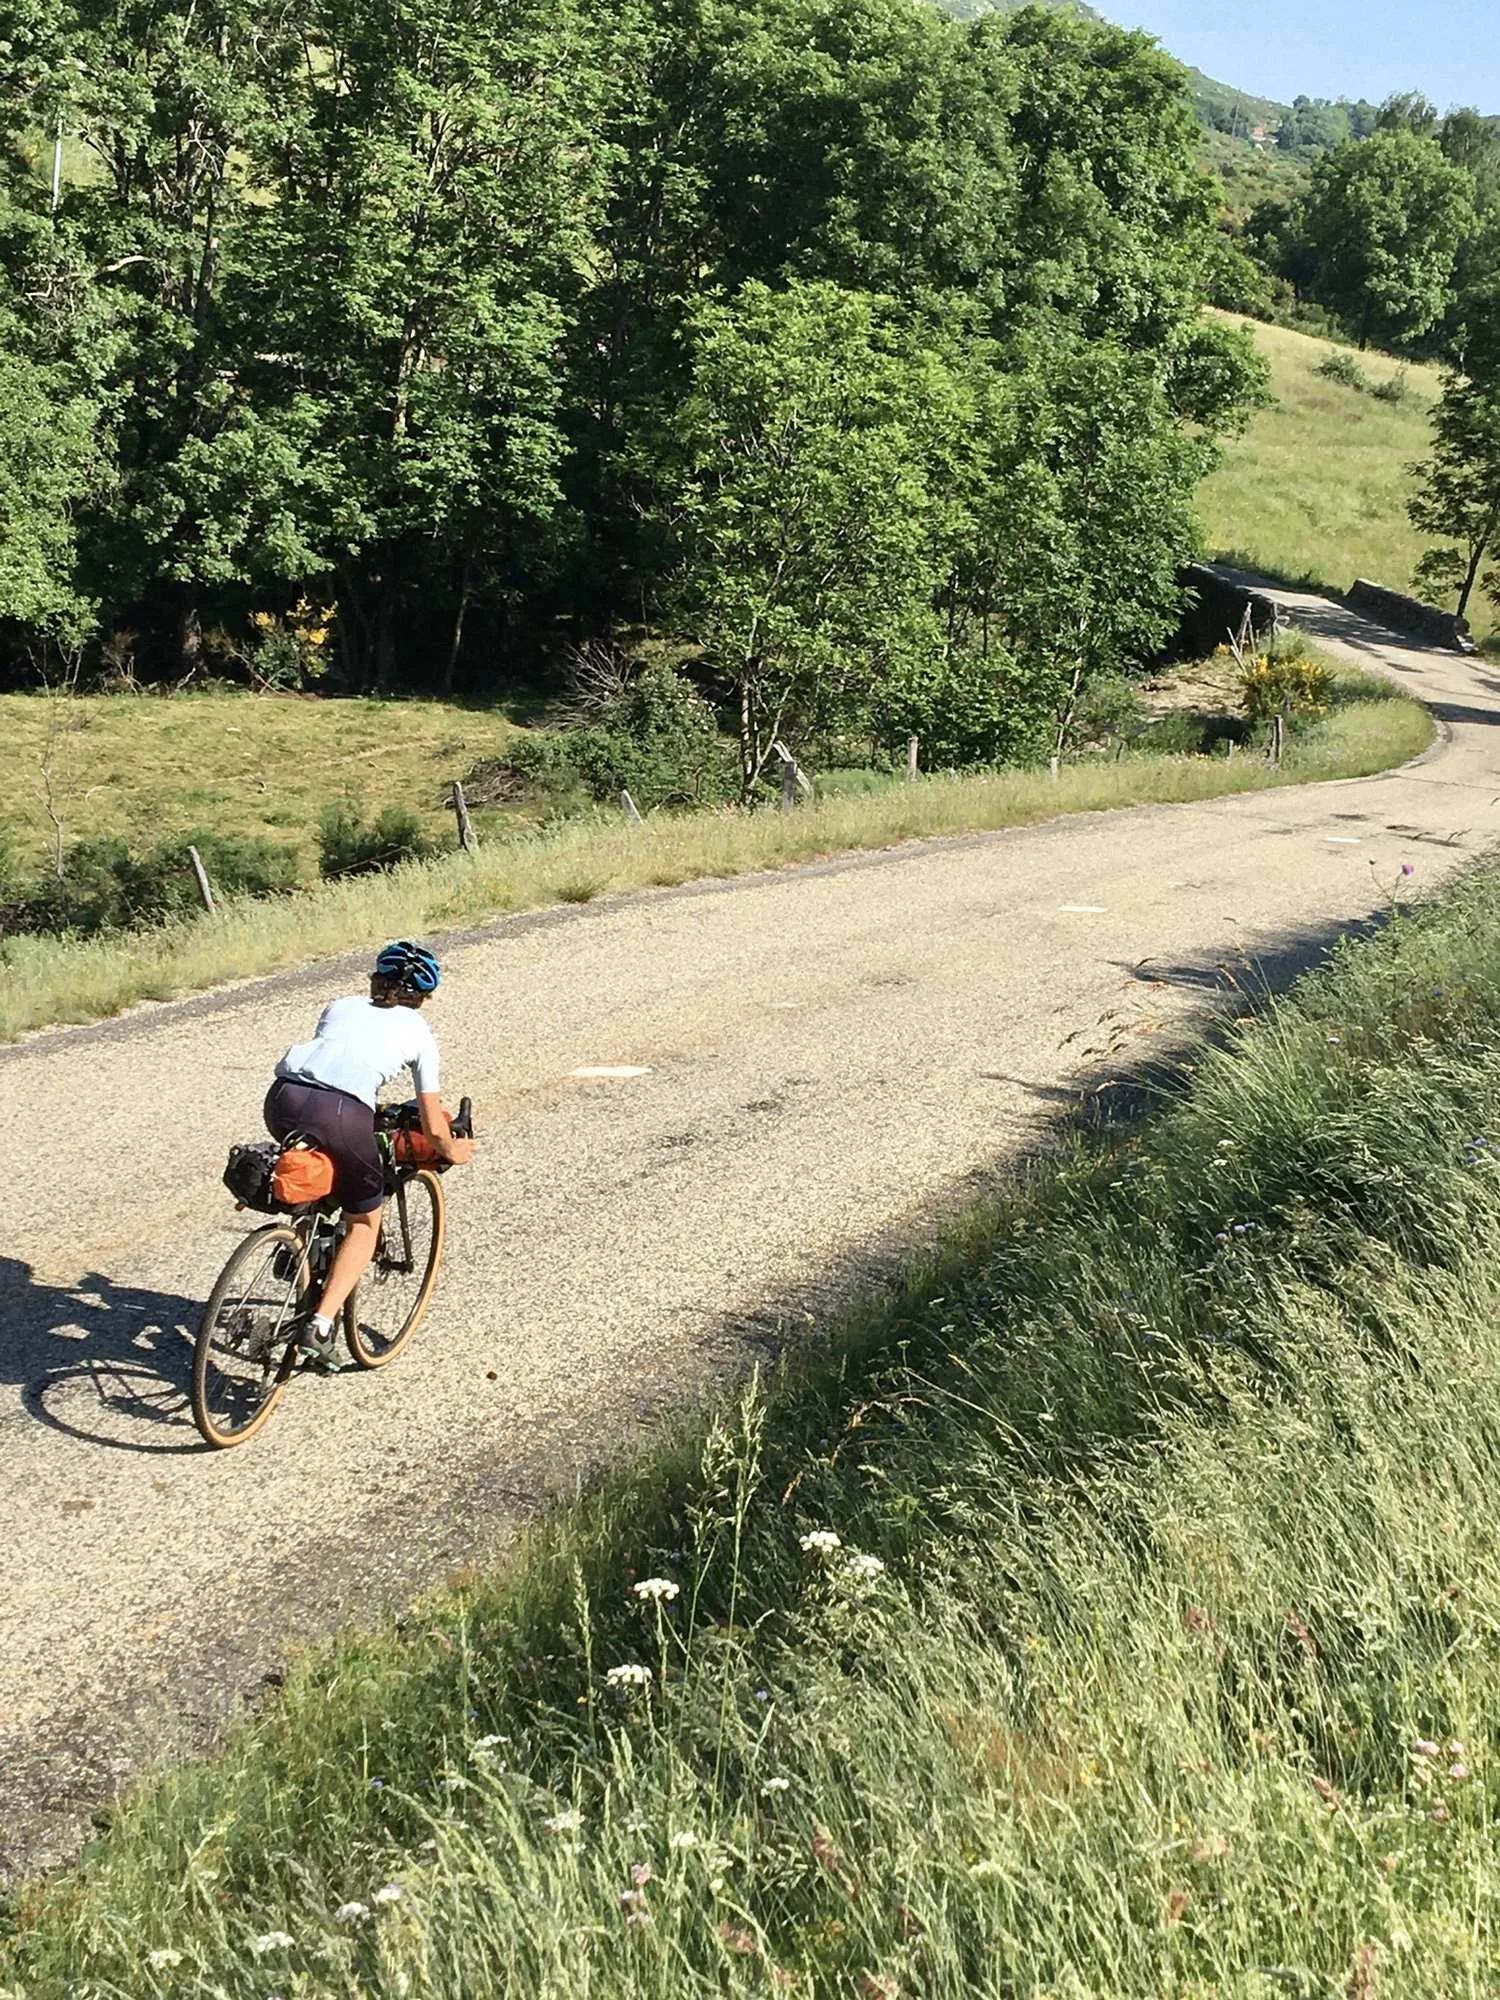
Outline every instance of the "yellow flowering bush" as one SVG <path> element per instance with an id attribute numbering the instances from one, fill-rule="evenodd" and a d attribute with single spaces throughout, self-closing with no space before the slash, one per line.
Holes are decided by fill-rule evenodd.
<path id="1" fill-rule="evenodd" d="M 1326 714 L 1333 704 L 1334 686 L 1332 673 L 1325 663 L 1313 656 L 1289 657 L 1267 654 L 1257 658 L 1243 671 L 1239 689 L 1245 714 L 1253 721 L 1265 720 L 1279 713 L 1315 717 Z"/>

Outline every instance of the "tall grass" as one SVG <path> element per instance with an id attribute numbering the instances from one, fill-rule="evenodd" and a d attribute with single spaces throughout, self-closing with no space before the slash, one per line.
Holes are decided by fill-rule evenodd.
<path id="1" fill-rule="evenodd" d="M 1494 1814 L 1500 1790 L 1500 874 L 1490 871 L 1354 947 L 1269 1013 L 1188 1062 L 1189 1089 L 1140 1130 L 1072 1142 L 967 1218 L 944 1250 L 766 1390 L 751 1389 L 696 1445 L 634 1469 L 536 1534 L 509 1572 L 432 1598 L 396 1628 L 346 1637 L 305 1663 L 273 1708 L 208 1763 L 146 1786 L 77 1873 L 21 1896 L 0 1977 L 26 1996 L 641 1996 L 1227 1996 L 1438 1999 L 1493 1991 L 1500 1971 Z"/>
<path id="2" fill-rule="evenodd" d="M 95 1020 L 132 1005 L 302 963 L 385 936 L 427 932 L 493 915 L 613 892 L 779 867 L 839 851 L 884 846 L 910 839 L 1027 824 L 1063 813 L 1215 797 L 1273 784 L 1362 775 L 1404 761 L 1432 739 L 1427 714 L 1404 698 L 1354 699 L 1303 737 L 1277 773 L 1259 757 L 1134 756 L 1065 768 L 1057 780 L 1032 770 L 930 778 L 864 795 L 834 796 L 792 813 L 727 811 L 653 817 L 641 827 L 610 814 L 538 834 L 488 842 L 474 857 L 457 853 L 376 876 L 344 879 L 292 897 L 227 903 L 218 916 L 95 941 L 16 936 L 0 943 L 0 1041 L 47 1023 Z M 1350 696 L 1372 695 L 1378 685 L 1349 678 Z"/>

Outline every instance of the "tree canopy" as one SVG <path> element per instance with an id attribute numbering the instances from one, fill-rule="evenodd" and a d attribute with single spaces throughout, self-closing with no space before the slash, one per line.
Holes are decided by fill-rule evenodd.
<path id="1" fill-rule="evenodd" d="M 240 0 L 22 0 L 0 56 L 0 630 L 11 675 L 48 647 L 157 676 L 222 670 L 274 637 L 281 659 L 316 628 L 319 667 L 345 688 L 435 685 L 488 691 L 542 673 L 562 642 L 630 627 L 667 635 L 715 693 L 749 700 L 747 783 L 761 764 L 767 728 L 897 730 L 924 702 L 976 756 L 1060 712 L 1047 674 L 1139 662 L 1171 619 L 1175 571 L 1194 541 L 1187 501 L 1209 446 L 1255 391 L 1249 348 L 1201 320 L 1215 220 L 1182 71 L 1146 37 L 1035 7 L 963 24 L 897 0 L 287 0 L 269 14 Z"/>

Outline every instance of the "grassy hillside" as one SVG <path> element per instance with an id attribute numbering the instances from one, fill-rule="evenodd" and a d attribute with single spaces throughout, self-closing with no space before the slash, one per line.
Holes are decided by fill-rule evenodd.
<path id="1" fill-rule="evenodd" d="M 70 840 L 116 834 L 148 845 L 201 831 L 268 837 L 295 847 L 307 879 L 317 876 L 316 833 L 321 807 L 342 802 L 355 804 L 367 815 L 394 804 L 411 809 L 434 831 L 451 832 L 452 818 L 442 804 L 446 788 L 482 758 L 500 754 L 515 728 L 498 710 L 460 707 L 435 701 L 330 700 L 227 692 L 165 696 L 117 695 L 58 700 L 31 694 L 0 695 L 0 738 L 6 745 L 7 783 L 0 797 L 0 840 L 25 868 L 49 850 L 55 831 L 48 809 L 48 794 Z"/>
<path id="2" fill-rule="evenodd" d="M 765 1399 L 750 1395 L 687 1450 L 631 1470 L 536 1539 L 507 1576 L 475 1575 L 384 1631 L 350 1636 L 312 1660 L 213 1762 L 155 1782 L 118 1814 L 82 1872 L 20 1896 L 0 1934 L 0 1989 L 35 1999 L 552 2000 L 848 2000 L 1211 2000 L 1443 2000 L 1494 1992 L 1500 1961 L 1500 1652 L 1500 1167 L 1491 1137 L 1500 1088 L 1500 883 L 1492 873 L 1360 947 L 1218 1053 L 1199 1052 L 1190 1093 L 1145 1132 L 1072 1147 L 970 1218 L 950 1246 Z"/>
<path id="3" fill-rule="evenodd" d="M 1406 503 L 1413 485 L 1408 469 L 1430 446 L 1429 412 L 1441 389 L 1436 369 L 1401 364 L 1377 354 L 1354 355 L 1351 350 L 1284 329 L 1256 324 L 1255 339 L 1271 365 L 1274 404 L 1257 415 L 1246 434 L 1228 445 L 1224 463 L 1200 491 L 1201 513 L 1210 553 L 1240 559 L 1276 575 L 1345 591 L 1358 574 L 1401 590 L 1412 588 L 1412 571 L 1426 544 L 1407 520 Z M 1376 383 L 1405 376 L 1406 400 L 1394 405 L 1319 374 L 1320 365 L 1331 355 L 1347 356 Z M 1476 601 L 1471 620 L 1480 636 L 1496 629 L 1494 608 Z"/>

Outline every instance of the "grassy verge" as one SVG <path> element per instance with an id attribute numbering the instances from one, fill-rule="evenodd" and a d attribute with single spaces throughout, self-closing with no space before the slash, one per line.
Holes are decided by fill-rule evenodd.
<path id="1" fill-rule="evenodd" d="M 1138 756 L 1065 768 L 1057 780 L 1028 770 L 887 785 L 867 794 L 837 795 L 791 814 L 722 812 L 656 817 L 636 828 L 616 816 L 484 845 L 474 857 L 457 854 L 276 899 L 231 903 L 216 917 L 87 942 L 17 936 L 0 946 L 0 1040 L 47 1023 L 99 1019 L 141 1000 L 160 998 L 318 958 L 383 936 L 427 932 L 500 913 L 627 890 L 778 867 L 839 851 L 889 845 L 902 840 L 1030 823 L 1062 813 L 1215 797 L 1274 784 L 1363 775 L 1403 761 L 1430 742 L 1432 725 L 1424 710 L 1375 683 L 1345 680 L 1346 703 L 1299 740 L 1280 771 L 1272 774 L 1260 757 Z"/>
<path id="2" fill-rule="evenodd" d="M 347 1637 L 303 1665 L 272 1709 L 207 1764 L 160 1779 L 131 1801 L 80 1870 L 19 1899 L 0 1981 L 32 2000 L 112 1995 L 385 1996 L 972 1996 L 1351 1996 L 1435 2000 L 1494 1990 L 1500 1965 L 1494 1817 L 1500 1793 L 1500 1253 L 1500 872 L 1400 919 L 1192 1064 L 1189 1090 L 1141 1130 L 1072 1146 L 978 1212 L 890 1298 L 687 1448 L 637 1469 L 538 1533 L 510 1572 L 431 1599 L 395 1630 Z"/>
<path id="3" fill-rule="evenodd" d="M 1436 368 L 1406 366 L 1379 354 L 1360 354 L 1287 329 L 1255 324 L 1254 337 L 1270 364 L 1274 404 L 1257 414 L 1245 434 L 1227 445 L 1223 464 L 1200 488 L 1199 509 L 1208 546 L 1218 555 L 1291 580 L 1343 592 L 1360 575 L 1400 590 L 1411 589 L 1414 567 L 1428 543 L 1409 523 L 1405 507 L 1414 487 L 1409 468 L 1430 450 L 1430 412 L 1442 385 Z M 1352 360 L 1373 384 L 1404 375 L 1408 393 L 1395 405 L 1318 373 L 1332 354 Z M 1497 629 L 1494 608 L 1478 600 L 1470 607 L 1475 631 L 1481 638 Z"/>

